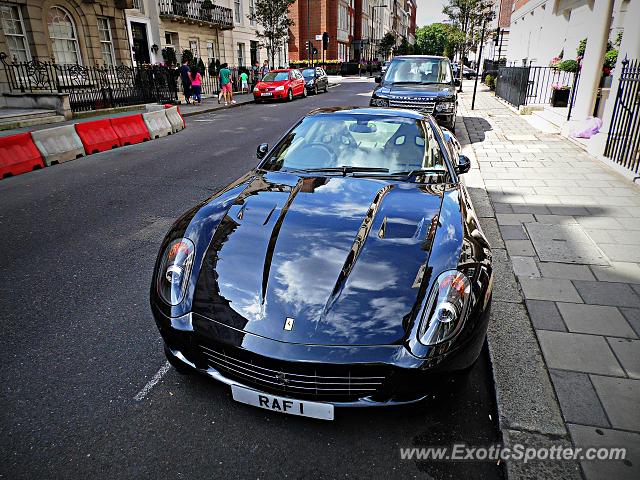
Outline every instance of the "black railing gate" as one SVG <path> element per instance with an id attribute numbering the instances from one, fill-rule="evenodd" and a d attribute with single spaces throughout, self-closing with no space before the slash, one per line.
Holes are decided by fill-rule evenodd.
<path id="1" fill-rule="evenodd" d="M 498 71 L 498 77 L 496 83 L 496 95 L 503 99 L 517 108 L 518 107 L 526 104 L 529 81 L 530 67 L 500 67 Z"/>
<path id="2" fill-rule="evenodd" d="M 605 147 L 604 155 L 638 175 L 640 167 L 640 60 L 629 61 L 624 59 L 623 63 L 610 126 Z"/>

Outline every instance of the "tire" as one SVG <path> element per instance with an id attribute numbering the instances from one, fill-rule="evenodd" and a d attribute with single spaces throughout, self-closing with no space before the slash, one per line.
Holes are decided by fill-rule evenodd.
<path id="1" fill-rule="evenodd" d="M 260 99 L 256 98 L 254 98 L 254 103 L 259 104 L 263 102 Z"/>
<path id="2" fill-rule="evenodd" d="M 328 91 L 328 83 L 329 82 L 325 83 L 324 92 L 325 93 L 329 92 Z"/>
<path id="3" fill-rule="evenodd" d="M 175 358 L 170 352 L 165 345 L 164 349 L 166 357 L 170 364 L 179 374 L 184 375 L 190 375 L 195 373 L 192 367 L 188 366 L 181 361 Z"/>
<path id="4" fill-rule="evenodd" d="M 314 95 L 318 95 L 319 93 L 318 87 L 317 84 L 314 87 Z"/>
<path id="5" fill-rule="evenodd" d="M 291 89 L 289 89 L 287 95 L 287 101 L 289 102 L 293 101 L 294 97 L 293 98 L 293 93 Z"/>
<path id="6" fill-rule="evenodd" d="M 306 85 L 303 89 L 302 98 L 306 98 L 308 95 L 308 91 L 307 93 Z"/>

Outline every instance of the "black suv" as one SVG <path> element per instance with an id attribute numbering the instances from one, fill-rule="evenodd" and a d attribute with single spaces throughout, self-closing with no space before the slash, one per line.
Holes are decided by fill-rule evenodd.
<path id="1" fill-rule="evenodd" d="M 456 87 L 460 85 L 458 80 L 454 79 L 450 62 L 447 57 L 412 55 L 394 57 L 383 77 L 375 78 L 378 85 L 374 91 L 370 102 L 370 106 L 405 108 L 432 114 L 440 124 L 452 131 L 454 131 L 457 106 L 457 98 Z"/>

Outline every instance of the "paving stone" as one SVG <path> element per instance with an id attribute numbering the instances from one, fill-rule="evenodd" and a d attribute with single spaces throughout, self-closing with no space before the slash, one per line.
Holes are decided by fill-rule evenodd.
<path id="1" fill-rule="evenodd" d="M 554 225 L 539 223 L 526 223 L 525 226 L 537 253 L 541 261 L 546 262 L 589 264 L 599 264 L 608 265 L 609 263 L 600 250 L 579 225 Z"/>
<path id="2" fill-rule="evenodd" d="M 617 480 L 637 480 L 640 476 L 640 434 L 611 429 L 600 428 L 591 426 L 569 424 L 568 428 L 574 444 L 584 449 L 592 447 L 601 448 L 617 448 L 622 447 L 626 448 L 625 459 L 603 461 L 597 460 L 580 462 L 586 480 L 600 480 L 604 479 Z"/>
<path id="3" fill-rule="evenodd" d="M 533 257 L 521 256 L 515 256 L 511 255 L 511 259 L 515 275 L 521 277 L 538 278 L 540 277 L 540 273 Z"/>
<path id="4" fill-rule="evenodd" d="M 601 266 L 592 266 L 591 269 L 599 281 L 630 283 L 640 284 L 640 267 L 637 263 L 619 262 L 611 262 L 611 267 Z"/>
<path id="5" fill-rule="evenodd" d="M 495 214 L 499 225 L 519 225 L 526 222 L 536 222 L 532 214 Z"/>
<path id="6" fill-rule="evenodd" d="M 582 265 L 548 262 L 540 262 L 539 267 L 543 277 L 573 280 L 595 280 L 595 278 L 589 269 L 586 265 Z"/>
<path id="7" fill-rule="evenodd" d="M 585 303 L 599 305 L 607 305 L 623 307 L 640 307 L 640 298 L 628 284 L 609 282 L 575 281 L 573 283 Z"/>
<path id="8" fill-rule="evenodd" d="M 564 303 L 558 303 L 557 305 L 560 312 L 569 331 L 573 332 L 622 337 L 637 338 L 633 330 L 618 309 L 614 307 L 595 305 Z"/>
<path id="9" fill-rule="evenodd" d="M 602 243 L 598 245 L 611 261 L 640 263 L 640 248 L 630 248 L 626 245 L 617 243 L 613 244 Z"/>
<path id="10" fill-rule="evenodd" d="M 607 338 L 608 341 L 617 358 L 629 377 L 637 379 L 640 379 L 640 340 L 625 339 L 619 338 Z"/>
<path id="11" fill-rule="evenodd" d="M 502 203 L 494 203 L 493 206 L 496 214 L 497 213 L 513 213 L 513 211 L 511 207 L 511 205 Z"/>
<path id="12" fill-rule="evenodd" d="M 576 216 L 576 220 L 582 225 L 590 227 L 600 228 L 607 229 L 621 229 L 624 227 L 616 219 L 609 217 L 587 216 Z"/>
<path id="13" fill-rule="evenodd" d="M 568 224 L 576 224 L 577 222 L 574 217 L 566 215 L 559 215 L 553 214 L 555 215 L 536 214 L 536 220 L 541 223 L 548 224 L 559 224 L 563 225 Z"/>
<path id="14" fill-rule="evenodd" d="M 561 408 L 565 422 L 584 424 L 605 427 L 611 427 L 596 392 L 587 374 L 569 371 L 557 370 L 550 370 L 550 374 Z"/>
<path id="15" fill-rule="evenodd" d="M 640 399 L 640 380 L 608 377 L 597 375 L 591 375 L 591 379 L 607 415 L 613 427 L 627 430 L 640 431 L 640 408 L 638 408 L 638 399 Z"/>
<path id="16" fill-rule="evenodd" d="M 504 225 L 500 226 L 500 231 L 504 240 L 528 240 L 529 238 L 525 230 L 521 224 L 519 225 Z"/>
<path id="17" fill-rule="evenodd" d="M 632 327 L 638 336 L 640 337 L 640 309 L 636 308 L 620 308 L 620 310 L 623 315 Z"/>
<path id="18" fill-rule="evenodd" d="M 526 300 L 527 309 L 532 323 L 535 329 L 551 330 L 556 331 L 568 331 L 554 302 L 538 300 Z"/>
<path id="19" fill-rule="evenodd" d="M 571 206 L 563 205 L 558 206 L 549 206 L 548 208 L 553 215 L 562 215 L 566 216 L 583 215 L 588 215 L 591 213 L 584 207 Z"/>
<path id="20" fill-rule="evenodd" d="M 542 205 L 536 205 L 526 204 L 524 205 L 513 205 L 512 208 L 514 213 L 522 213 L 543 214 L 549 214 L 549 211 L 546 206 Z"/>
<path id="21" fill-rule="evenodd" d="M 538 339 L 547 364 L 549 368 L 607 375 L 623 376 L 624 372 L 615 357 L 604 338 L 599 336 L 541 330 L 537 330 Z"/>
<path id="22" fill-rule="evenodd" d="M 536 254 L 532 244 L 529 240 L 505 240 L 505 245 L 510 256 L 535 256 Z"/>
<path id="23" fill-rule="evenodd" d="M 538 279 L 519 279 L 526 299 L 544 300 L 577 303 L 582 303 L 582 299 L 573 285 L 569 280 L 546 278 Z"/>

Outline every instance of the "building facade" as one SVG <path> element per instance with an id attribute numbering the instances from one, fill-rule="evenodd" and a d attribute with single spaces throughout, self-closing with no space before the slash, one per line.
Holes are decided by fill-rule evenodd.
<path id="1" fill-rule="evenodd" d="M 44 61 L 52 60 L 59 64 L 102 65 L 131 64 L 125 9 L 130 6 L 133 0 L 97 0 L 90 2 L 83 0 L 1 0 L 0 5 L 2 28 L 0 35 L 0 51 L 7 55 L 7 61 L 14 60 L 25 62 L 37 59 Z"/>
<path id="2" fill-rule="evenodd" d="M 329 35 L 330 41 L 326 55 L 326 59 L 344 61 L 358 61 L 379 58 L 377 47 L 381 39 L 389 32 L 393 32 L 399 43 L 403 37 L 410 43 L 415 43 L 416 14 L 417 4 L 416 0 L 297 0 L 290 9 L 290 17 L 294 23 L 289 36 L 289 55 L 292 60 L 307 60 L 311 57 L 305 46 L 310 39 L 321 56 L 322 42 L 315 40 L 317 35 L 321 35 L 326 31 Z"/>
<path id="3" fill-rule="evenodd" d="M 195 57 L 201 58 L 206 65 L 216 60 L 237 67 L 249 67 L 253 62 L 267 59 L 267 51 L 261 45 L 256 33 L 259 27 L 255 21 L 250 20 L 250 15 L 254 12 L 255 0 L 214 0 L 212 9 L 202 8 L 203 0 L 133 0 L 132 8 L 127 10 L 127 28 L 129 33 L 131 54 L 134 63 L 172 63 L 172 58 L 167 52 L 172 49 L 179 62 L 183 50 L 190 50 Z M 276 64 L 282 56 L 282 52 L 276 52 Z"/>

